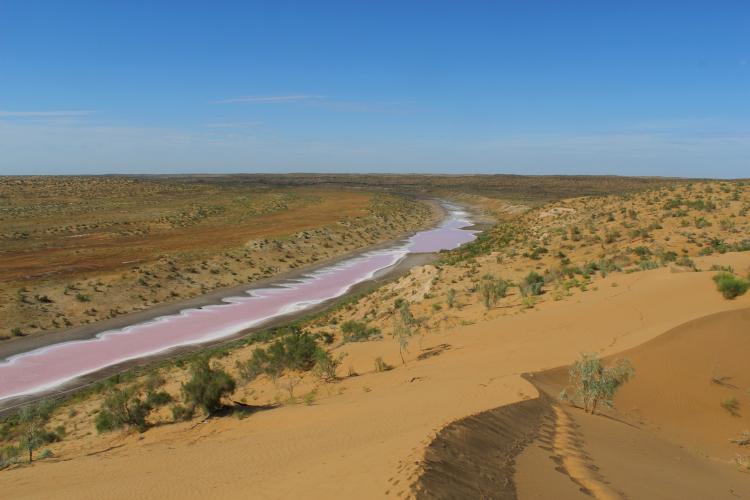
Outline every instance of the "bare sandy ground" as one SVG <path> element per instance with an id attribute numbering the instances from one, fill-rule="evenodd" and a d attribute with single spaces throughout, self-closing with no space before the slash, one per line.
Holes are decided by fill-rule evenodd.
<path id="1" fill-rule="evenodd" d="M 344 345 L 348 362 L 359 375 L 328 386 L 312 406 L 294 405 L 257 413 L 246 419 L 222 418 L 195 425 L 190 423 L 155 428 L 142 435 L 135 434 L 70 442 L 60 458 L 0 473 L 0 489 L 7 498 L 373 498 L 413 496 L 412 488 L 421 473 L 425 449 L 443 427 L 458 419 L 537 396 L 537 390 L 520 375 L 568 364 L 584 351 L 607 355 L 633 348 L 687 322 L 723 311 L 749 308 L 750 294 L 728 302 L 715 289 L 711 272 L 672 273 L 667 267 L 650 271 L 613 275 L 598 281 L 598 287 L 568 300 L 544 303 L 532 310 L 427 335 L 412 345 L 407 364 L 383 373 L 373 373 L 373 357 L 382 356 L 393 365 L 399 359 L 397 345 L 391 340 Z M 744 270 L 750 263 L 749 253 L 700 258 L 703 270 L 716 263 Z M 419 361 L 420 348 L 437 354 Z M 722 462 L 718 467 L 747 480 Z M 638 446 L 624 437 L 636 454 Z M 603 424 L 597 420 L 591 433 Z M 578 488 L 567 489 L 572 495 Z"/>

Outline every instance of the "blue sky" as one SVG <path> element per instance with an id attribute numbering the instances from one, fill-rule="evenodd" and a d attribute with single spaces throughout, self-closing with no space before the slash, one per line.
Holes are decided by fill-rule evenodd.
<path id="1" fill-rule="evenodd" d="M 664 175 L 731 177 L 750 177 L 750 3 L 744 1 L 618 2 L 345 1 L 340 2 L 38 1 L 0 1 L 0 174 L 70 173 L 265 172 L 305 171 Z"/>

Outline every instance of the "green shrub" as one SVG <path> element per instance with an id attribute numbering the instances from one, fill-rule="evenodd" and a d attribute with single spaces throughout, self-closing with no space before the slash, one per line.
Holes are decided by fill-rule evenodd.
<path id="1" fill-rule="evenodd" d="M 117 429 L 126 426 L 133 427 L 142 432 L 147 429 L 146 417 L 151 409 L 147 402 L 141 400 L 137 393 L 137 389 L 134 386 L 126 389 L 121 389 L 114 387 L 108 393 L 102 406 L 95 418 L 95 424 L 97 431 L 101 433 Z"/>
<path id="2" fill-rule="evenodd" d="M 186 406 L 175 404 L 171 408 L 173 419 L 175 421 L 185 421 L 189 420 L 193 417 L 194 411 L 194 406 Z"/>
<path id="3" fill-rule="evenodd" d="M 727 272 L 720 272 L 713 277 L 718 289 L 726 299 L 733 299 L 746 293 L 750 285 L 749 281 L 738 277 L 731 273 Z"/>
<path id="4" fill-rule="evenodd" d="M 500 278 L 496 278 L 492 275 L 488 274 L 483 277 L 479 287 L 485 307 L 488 309 L 495 305 L 500 298 L 504 298 L 507 294 L 508 282 Z"/>
<path id="5" fill-rule="evenodd" d="M 736 397 L 732 397 L 724 400 L 720 403 L 721 407 L 731 414 L 733 416 L 740 416 L 739 409 L 739 402 Z"/>
<path id="6" fill-rule="evenodd" d="M 202 357 L 194 361 L 191 367 L 191 380 L 181 386 L 186 401 L 190 404 L 203 408 L 207 414 L 212 415 L 222 407 L 221 402 L 222 397 L 233 392 L 236 386 L 235 380 L 228 374 L 220 368 L 211 367 L 207 357 Z"/>
<path id="7" fill-rule="evenodd" d="M 572 395 L 567 394 L 567 388 L 560 393 L 560 400 L 570 400 L 577 404 L 582 405 L 585 411 L 594 414 L 599 403 L 612 407 L 614 395 L 620 386 L 632 378 L 635 373 L 631 363 L 626 359 L 619 359 L 612 366 L 604 367 L 596 354 L 582 354 L 580 359 L 575 362 L 569 370 L 569 379 L 574 391 Z"/>
<path id="8" fill-rule="evenodd" d="M 237 366 L 243 381 L 251 381 L 261 374 L 266 374 L 275 379 L 279 377 L 285 369 L 289 369 L 305 371 L 310 370 L 315 364 L 317 347 L 314 336 L 302 331 L 297 327 L 292 327 L 291 333 L 273 342 L 267 349 L 259 348 L 253 351 L 251 358 L 245 362 L 238 362 Z"/>
<path id="9" fill-rule="evenodd" d="M 372 337 L 380 334 L 380 329 L 373 327 L 369 327 L 366 323 L 353 320 L 345 321 L 341 326 L 341 330 L 343 338 L 345 342 L 355 342 L 368 340 Z"/>
<path id="10" fill-rule="evenodd" d="M 107 410 L 101 409 L 96 415 L 95 420 L 94 418 L 95 427 L 98 433 L 102 433 L 111 431 L 116 429 L 118 426 L 115 422 L 113 414 Z"/>
<path id="11" fill-rule="evenodd" d="M 446 294 L 446 303 L 448 307 L 448 308 L 452 308 L 455 306 L 455 302 L 456 292 L 454 289 L 449 289 Z"/>
<path id="12" fill-rule="evenodd" d="M 327 351 L 319 347 L 316 353 L 316 362 L 314 368 L 314 373 L 320 378 L 326 381 L 332 381 L 337 379 L 337 369 L 346 355 L 342 353 L 335 357 L 333 356 Z"/>
<path id="13" fill-rule="evenodd" d="M 169 403 L 173 400 L 172 396 L 168 393 L 164 391 L 157 392 L 149 392 L 147 395 L 146 402 L 150 407 L 154 408 L 163 406 Z"/>
<path id="14" fill-rule="evenodd" d="M 530 296 L 541 295 L 543 291 L 544 279 L 541 275 L 534 271 L 531 271 L 524 279 L 520 286 L 520 289 L 523 296 Z"/>
<path id="15" fill-rule="evenodd" d="M 279 341 L 272 345 L 272 349 L 276 352 L 276 356 L 280 357 L 283 361 L 282 365 L 289 369 L 300 370 L 307 370 L 311 369 L 315 362 L 315 358 L 317 347 L 315 340 L 309 333 L 303 332 L 297 328 L 293 330 L 291 334 L 284 337 Z"/>

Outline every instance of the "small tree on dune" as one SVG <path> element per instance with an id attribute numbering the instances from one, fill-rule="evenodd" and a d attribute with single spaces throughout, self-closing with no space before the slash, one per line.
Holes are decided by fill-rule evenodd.
<path id="1" fill-rule="evenodd" d="M 404 301 L 399 306 L 398 311 L 394 319 L 394 324 L 392 334 L 393 338 L 399 343 L 400 355 L 402 360 L 402 364 L 406 364 L 403 352 L 407 351 L 410 339 L 415 333 L 414 328 L 415 320 L 409 308 L 408 303 Z"/>
<path id="2" fill-rule="evenodd" d="M 50 417 L 54 407 L 53 402 L 46 400 L 28 405 L 22 408 L 19 413 L 19 421 L 22 427 L 22 446 L 27 450 L 29 464 L 33 459 L 33 451 L 45 443 L 45 426 Z"/>
<path id="3" fill-rule="evenodd" d="M 626 359 L 617 359 L 613 365 L 605 367 L 596 354 L 582 354 L 580 359 L 575 362 L 569 370 L 569 380 L 573 390 L 573 394 L 568 394 L 566 387 L 560 394 L 560 400 L 569 400 L 582 406 L 586 412 L 594 414 L 599 403 L 613 408 L 613 399 L 616 392 L 623 384 L 634 377 L 635 372 L 630 361 Z"/>

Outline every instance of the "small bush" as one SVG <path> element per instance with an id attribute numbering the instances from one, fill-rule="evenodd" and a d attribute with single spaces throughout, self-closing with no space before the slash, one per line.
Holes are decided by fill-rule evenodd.
<path id="1" fill-rule="evenodd" d="M 482 296 L 483 302 L 486 308 L 489 309 L 496 304 L 498 300 L 505 297 L 507 293 L 508 282 L 500 278 L 496 278 L 493 276 L 488 274 L 483 278 L 479 288 Z"/>
<path id="2" fill-rule="evenodd" d="M 374 367 L 376 372 L 383 372 L 392 369 L 392 367 L 384 361 L 382 357 L 376 357 L 374 361 Z"/>
<path id="3" fill-rule="evenodd" d="M 321 348 L 319 348 L 316 353 L 316 363 L 313 370 L 318 377 L 326 381 L 332 381 L 337 379 L 337 375 L 336 372 L 346 354 L 340 354 L 336 357 L 332 356 L 329 352 Z"/>
<path id="4" fill-rule="evenodd" d="M 446 294 L 446 303 L 448 307 L 448 308 L 452 308 L 455 306 L 455 302 L 456 292 L 454 289 L 449 289 Z"/>
<path id="5" fill-rule="evenodd" d="M 731 414 L 733 416 L 739 416 L 739 402 L 734 396 L 725 400 L 720 403 L 721 407 Z"/>
<path id="6" fill-rule="evenodd" d="M 236 386 L 235 380 L 223 370 L 219 368 L 211 367 L 207 357 L 201 357 L 194 362 L 191 368 L 192 379 L 181 386 L 186 401 L 191 404 L 203 408 L 207 414 L 212 415 L 222 407 L 221 402 L 222 397 L 233 392 Z"/>
<path id="7" fill-rule="evenodd" d="M 194 412 L 194 406 L 186 406 L 175 404 L 171 408 L 173 419 L 175 421 L 186 421 L 192 419 Z"/>
<path id="8" fill-rule="evenodd" d="M 750 281 L 738 277 L 728 272 L 720 272 L 713 277 L 713 279 L 716 284 L 718 289 L 726 299 L 733 299 L 746 293 L 750 286 Z"/>
<path id="9" fill-rule="evenodd" d="M 567 388 L 560 393 L 560 400 L 570 400 L 577 404 L 582 405 L 585 411 L 594 414 L 598 405 L 603 404 L 612 407 L 614 395 L 620 386 L 632 378 L 635 372 L 629 360 L 619 359 L 612 366 L 604 367 L 597 355 L 592 354 L 582 354 L 580 359 L 575 362 L 569 370 L 569 379 L 574 391 L 572 395 L 567 394 Z"/>
<path id="10" fill-rule="evenodd" d="M 115 421 L 113 414 L 107 410 L 100 410 L 96 415 L 95 420 L 94 418 L 95 427 L 98 433 L 102 433 L 107 432 L 114 430 L 118 427 Z"/>
<path id="11" fill-rule="evenodd" d="M 133 427 L 142 432 L 147 429 L 146 417 L 151 409 L 147 402 L 141 400 L 135 387 L 128 388 L 123 390 L 115 387 L 110 390 L 99 412 L 95 418 L 95 424 L 97 431 L 101 433 L 114 430 L 123 427 Z"/>
<path id="12" fill-rule="evenodd" d="M 169 403 L 173 400 L 172 396 L 168 393 L 164 391 L 157 392 L 149 392 L 147 395 L 146 402 L 150 407 L 154 408 L 163 406 Z"/>
<path id="13" fill-rule="evenodd" d="M 289 369 L 305 371 L 310 370 L 316 362 L 316 353 L 318 348 L 312 335 L 295 327 L 291 333 L 271 344 L 267 349 L 259 348 L 253 351 L 251 358 L 245 362 L 238 362 L 237 366 L 243 381 L 251 381 L 261 374 L 266 374 L 275 379 L 279 377 L 285 369 Z"/>
<path id="14" fill-rule="evenodd" d="M 541 295 L 543 291 L 544 279 L 542 276 L 534 271 L 531 271 L 524 279 L 520 286 L 520 289 L 523 296 L 532 296 Z"/>
<path id="15" fill-rule="evenodd" d="M 341 331 L 345 342 L 356 342 L 369 340 L 372 337 L 380 334 L 380 330 L 374 327 L 370 327 L 365 323 L 352 320 L 344 322 L 341 326 Z"/>
<path id="16" fill-rule="evenodd" d="M 730 439 L 730 443 L 731 442 L 738 445 L 739 446 L 745 446 L 750 445 L 750 431 L 746 430 L 745 430 L 736 438 Z"/>

